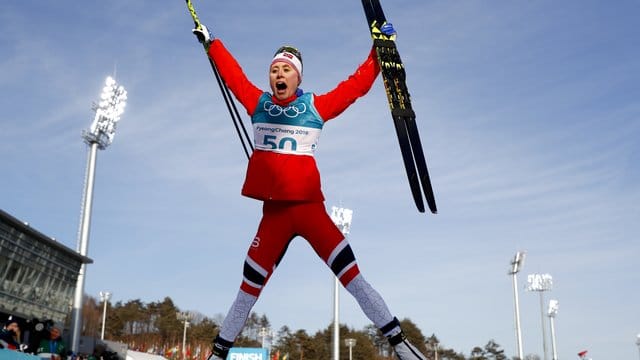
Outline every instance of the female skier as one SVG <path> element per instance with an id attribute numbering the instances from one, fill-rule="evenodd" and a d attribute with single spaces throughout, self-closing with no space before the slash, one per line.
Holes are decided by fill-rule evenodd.
<path id="1" fill-rule="evenodd" d="M 388 339 L 400 360 L 425 360 L 424 356 L 404 337 L 397 318 L 392 315 L 383 299 L 364 278 L 360 272 L 353 252 L 348 242 L 327 213 L 321 188 L 320 175 L 313 157 L 323 125 L 340 114 L 349 106 L 368 92 L 380 71 L 374 50 L 350 77 L 328 93 L 320 95 L 303 91 L 299 88 L 303 74 L 302 56 L 297 49 L 286 45 L 277 50 L 269 66 L 269 80 L 271 93 L 262 91 L 248 80 L 241 67 L 219 39 L 212 37 L 205 25 L 193 30 L 199 41 L 205 45 L 222 78 L 250 116 L 253 128 L 255 150 L 250 158 L 241 195 L 263 201 L 263 215 L 244 262 L 243 279 L 238 293 L 213 343 L 213 353 L 210 359 L 225 359 L 236 338 L 240 333 L 263 288 L 281 260 L 291 240 L 297 236 L 305 238 L 338 278 L 347 291 L 356 299 L 365 314 Z M 388 35 L 395 34 L 393 26 L 389 24 L 383 27 L 383 32 Z"/>

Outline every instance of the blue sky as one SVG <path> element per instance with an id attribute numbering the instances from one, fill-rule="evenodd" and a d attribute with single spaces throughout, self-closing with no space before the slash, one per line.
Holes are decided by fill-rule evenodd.
<path id="1" fill-rule="evenodd" d="M 640 247 L 638 226 L 640 195 L 640 75 L 637 16 L 640 8 L 638 1 L 491 1 L 398 1 L 382 3 L 395 26 L 439 208 L 439 215 L 419 214 L 412 203 L 381 81 L 377 81 L 370 93 L 325 127 L 317 155 L 328 207 L 339 205 L 354 210 L 350 239 L 365 277 L 379 290 L 396 316 L 413 320 L 427 336 L 435 333 L 444 345 L 466 354 L 494 338 L 511 357 L 516 354 L 512 282 L 506 271 L 516 250 L 527 251 L 527 259 L 519 278 L 524 353 L 543 355 L 539 294 L 523 291 L 528 273 L 550 273 L 555 287 L 544 298 L 560 301 L 556 327 L 559 358 L 570 358 L 586 348 L 593 359 L 628 359 L 637 357 L 636 336 L 640 331 Z M 246 161 L 205 56 L 190 32 L 192 23 L 183 1 L 133 1 L 78 2 L 4 1 L 0 6 L 0 152 L 2 159 L 1 208 L 75 250 L 88 148 L 80 137 L 93 118 L 91 106 L 100 93 L 105 77 L 112 74 L 129 91 L 129 102 L 110 148 L 99 152 L 89 253 L 94 262 L 87 271 L 86 292 L 97 297 L 100 290 L 113 291 L 115 301 L 142 300 L 149 303 L 170 296 L 180 308 L 214 316 L 225 313 L 238 289 L 244 255 L 259 221 L 261 203 L 240 196 Z M 194 1 L 202 21 L 227 44 L 254 83 L 267 90 L 267 66 L 273 53 L 281 44 L 294 44 L 302 50 L 305 68 L 303 89 L 323 94 L 351 73 L 367 54 L 371 44 L 359 1 L 277 2 L 252 0 L 229 2 Z M 329 271 L 302 239 L 296 239 L 254 310 L 268 316 L 276 330 L 283 325 L 313 333 L 331 323 L 333 280 Z M 369 323 L 356 303 L 342 290 L 341 322 L 359 330 Z"/>

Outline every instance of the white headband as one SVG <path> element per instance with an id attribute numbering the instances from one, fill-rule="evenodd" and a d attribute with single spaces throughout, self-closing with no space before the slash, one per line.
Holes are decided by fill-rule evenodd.
<path id="1" fill-rule="evenodd" d="M 297 72 L 301 80 L 302 78 L 302 63 L 294 54 L 285 51 L 280 53 L 276 54 L 271 63 L 272 65 L 277 62 L 283 62 L 287 63 L 293 67 Z"/>

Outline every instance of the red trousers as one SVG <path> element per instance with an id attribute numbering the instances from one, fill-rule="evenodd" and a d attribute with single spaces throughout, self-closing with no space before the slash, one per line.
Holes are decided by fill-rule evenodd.
<path id="1" fill-rule="evenodd" d="M 353 253 L 346 239 L 331 219 L 322 202 L 265 201 L 263 207 L 263 215 L 256 235 L 249 248 L 244 267 L 241 289 L 257 298 L 271 275 L 283 257 L 291 240 L 297 236 L 305 238 L 315 251 L 339 278 L 344 287 L 356 276 L 360 273 Z"/>

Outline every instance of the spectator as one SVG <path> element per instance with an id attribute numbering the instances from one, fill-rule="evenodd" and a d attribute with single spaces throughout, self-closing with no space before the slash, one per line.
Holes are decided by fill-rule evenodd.
<path id="1" fill-rule="evenodd" d="M 0 348 L 4 348 L 8 349 L 21 351 L 20 340 L 21 333 L 19 325 L 17 321 L 10 321 L 0 331 Z"/>
<path id="2" fill-rule="evenodd" d="M 42 339 L 39 345 L 37 352 L 38 354 L 45 353 L 52 354 L 52 359 L 59 360 L 67 360 L 67 349 L 61 337 L 61 333 L 59 327 L 53 326 L 49 331 L 49 338 Z"/>

